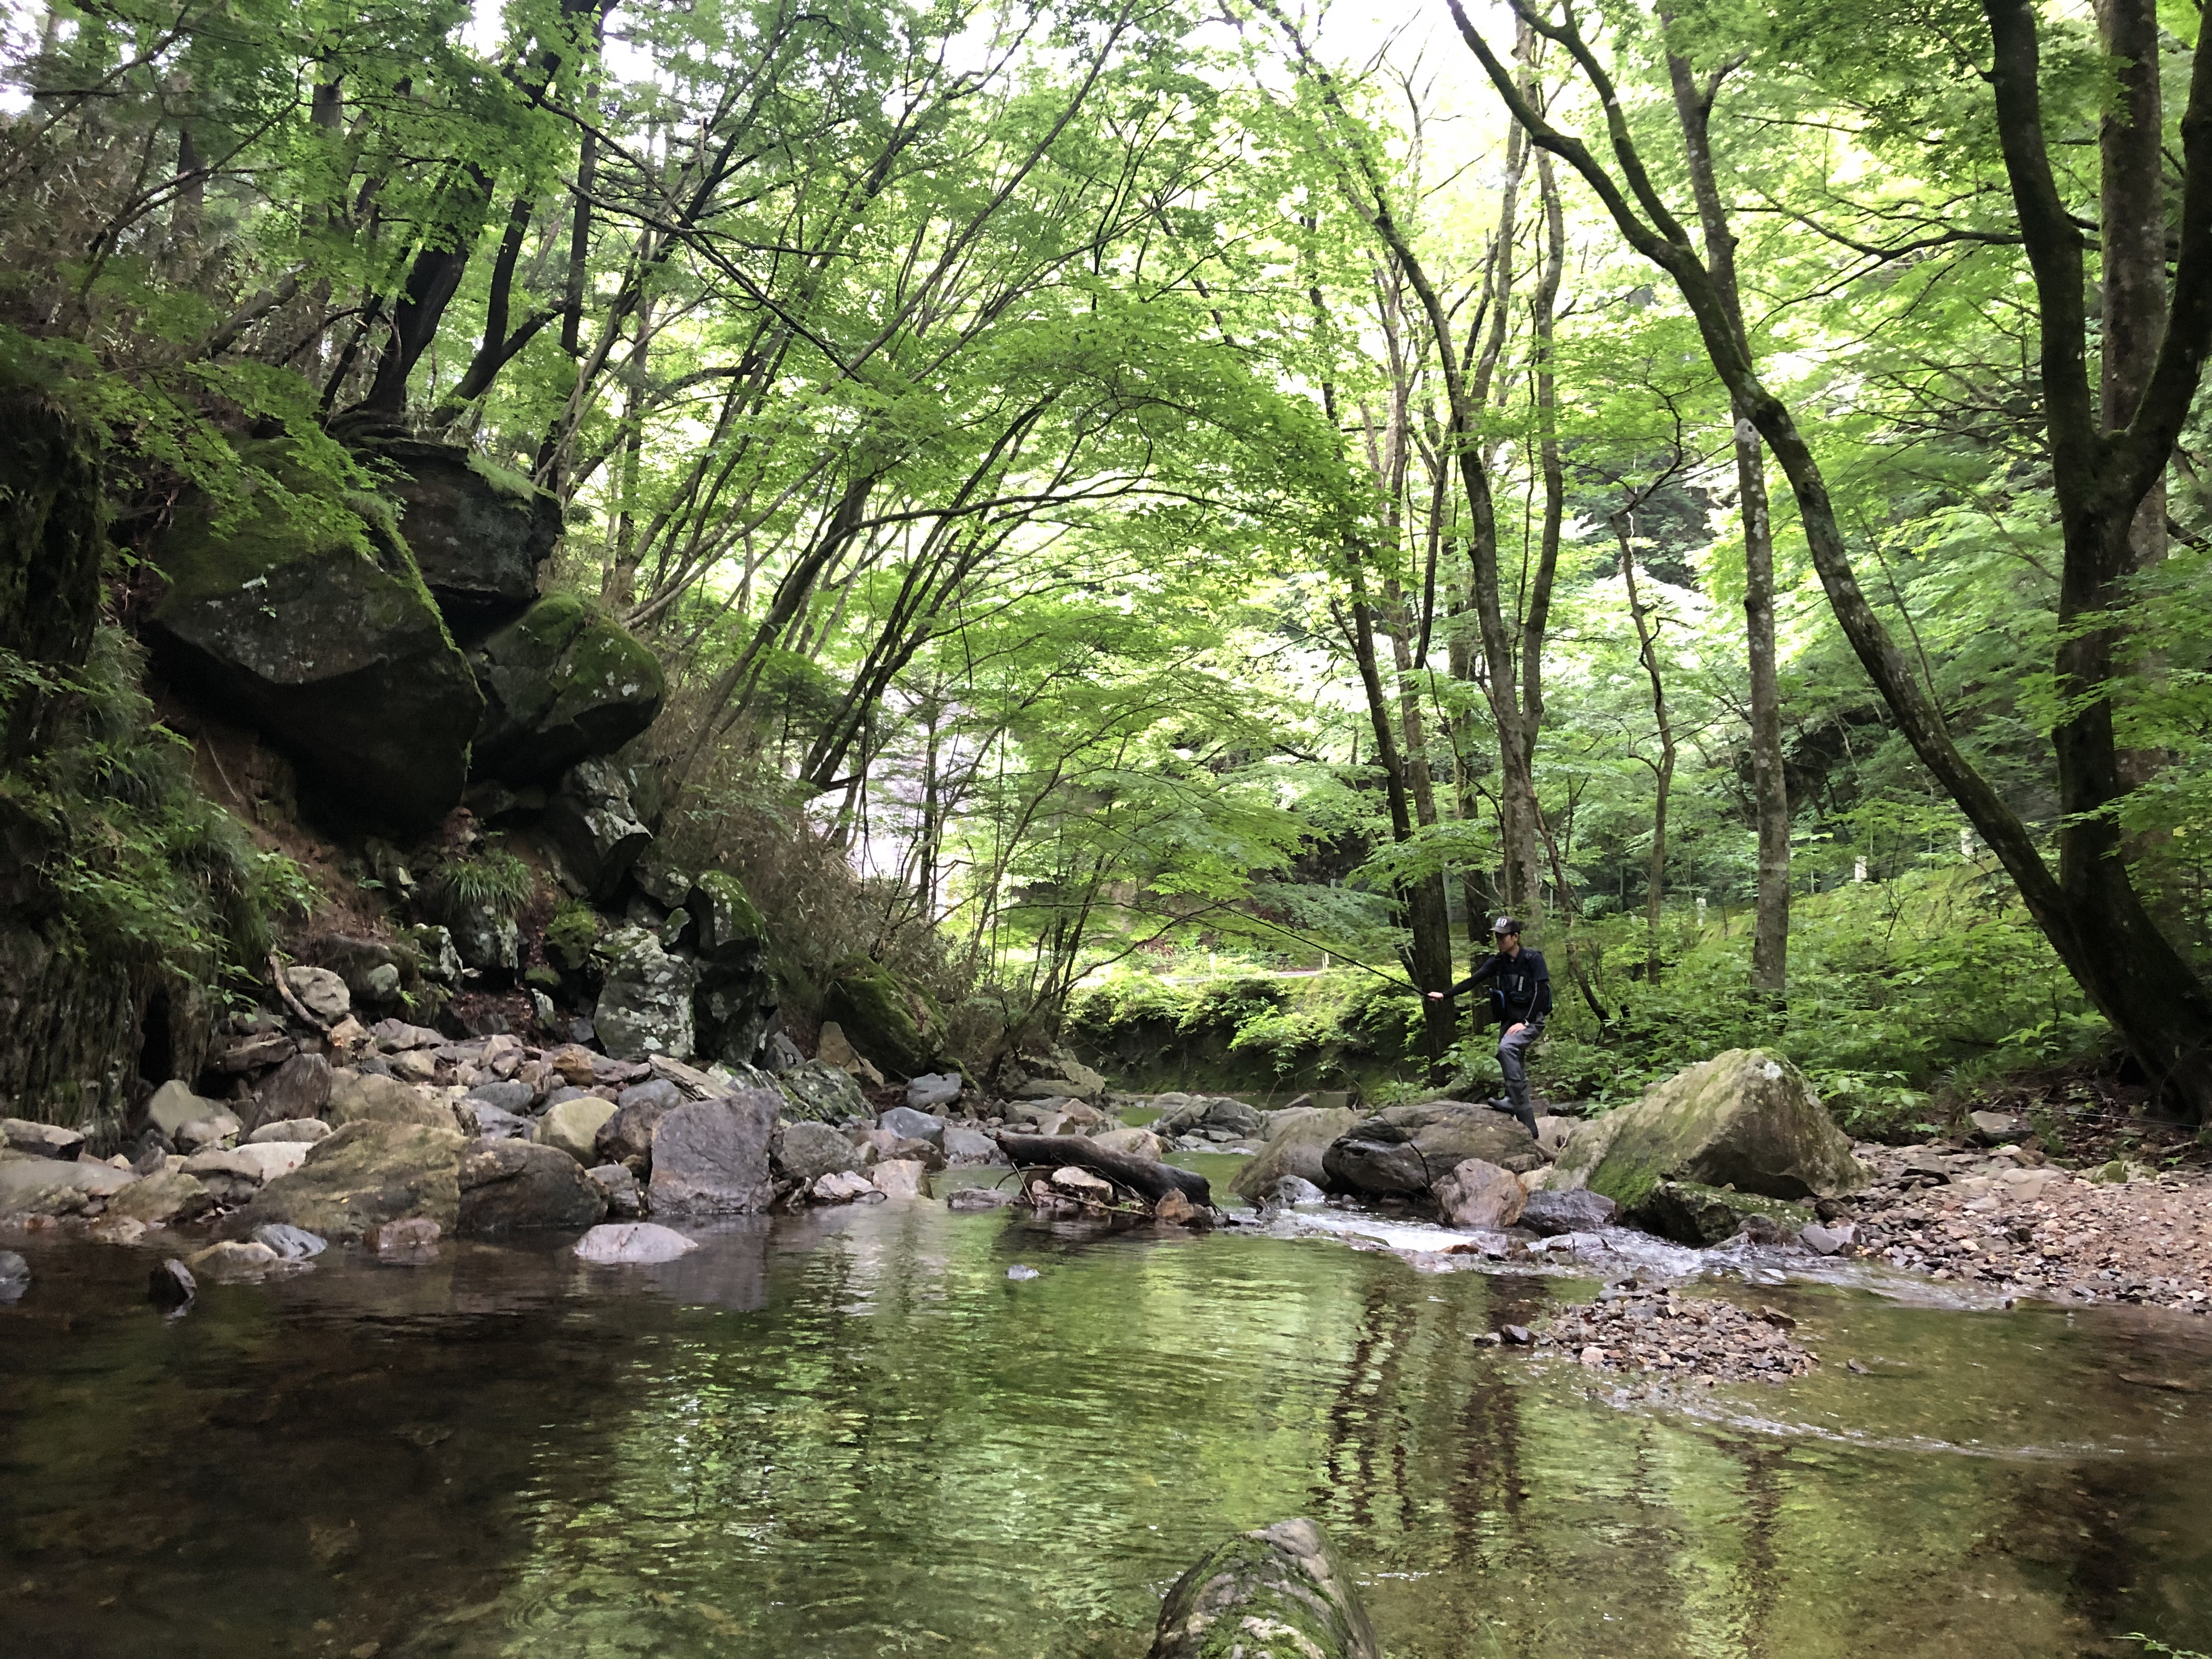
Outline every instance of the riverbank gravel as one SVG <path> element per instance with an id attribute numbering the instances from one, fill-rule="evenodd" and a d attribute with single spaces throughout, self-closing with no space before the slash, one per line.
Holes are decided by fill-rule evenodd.
<path id="1" fill-rule="evenodd" d="M 1819 1356 L 1795 1340 L 1795 1318 L 1771 1306 L 1750 1310 L 1716 1296 L 1688 1294 L 1674 1287 L 1645 1286 L 1632 1281 L 1607 1289 L 1595 1302 L 1565 1308 L 1530 1333 L 1514 1327 L 1502 1340 L 1517 1344 L 1524 1334 L 1534 1349 L 1568 1358 L 1595 1372 L 1638 1375 L 1705 1387 L 1752 1381 L 1778 1382 L 1808 1373 L 1819 1364 Z"/>
<path id="2" fill-rule="evenodd" d="M 1864 1146 L 1858 1151 L 1877 1173 L 1874 1184 L 1844 1201 L 1831 1224 L 1850 1237 L 1841 1253 L 1878 1259 L 1901 1269 L 1996 1289 L 2002 1294 L 2077 1304 L 2121 1302 L 2203 1314 L 2212 1311 L 2212 1181 L 2196 1175 L 2095 1182 L 2046 1164 L 2022 1163 L 2016 1156 L 1953 1152 L 1948 1149 Z"/>

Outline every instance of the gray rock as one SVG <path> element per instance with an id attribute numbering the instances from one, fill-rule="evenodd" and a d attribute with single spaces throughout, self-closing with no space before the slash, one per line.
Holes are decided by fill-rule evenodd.
<path id="1" fill-rule="evenodd" d="M 955 1212 L 981 1212 L 1005 1208 L 1015 1202 L 1016 1194 L 1011 1191 L 998 1187 L 976 1186 L 957 1188 L 945 1200 L 947 1208 Z"/>
<path id="2" fill-rule="evenodd" d="M 607 1054 L 629 1060 L 661 1055 L 681 1060 L 694 1052 L 695 1030 L 692 999 L 698 984 L 698 969 L 687 958 L 665 953 L 654 934 L 639 927 L 624 927 L 603 940 L 599 951 L 606 961 L 605 976 L 592 1019 Z"/>
<path id="3" fill-rule="evenodd" d="M 410 1024 L 397 1018 L 387 1018 L 376 1022 L 369 1030 L 380 1049 L 388 1054 L 419 1048 L 436 1048 L 445 1045 L 446 1038 L 434 1029 Z"/>
<path id="4" fill-rule="evenodd" d="M 1833 1227 L 1816 1223 L 1803 1227 L 1799 1232 L 1799 1240 L 1808 1250 L 1824 1256 L 1835 1255 L 1855 1239 L 1856 1229 L 1848 1224 Z"/>
<path id="5" fill-rule="evenodd" d="M 1618 1208 L 1613 1199 L 1587 1189 L 1554 1189 L 1546 1187 L 1528 1194 L 1517 1224 L 1543 1237 L 1596 1231 L 1611 1224 Z"/>
<path id="6" fill-rule="evenodd" d="M 195 1219 L 214 1206 L 215 1197 L 199 1180 L 179 1170 L 164 1169 L 148 1174 L 107 1200 L 107 1218 L 167 1224 Z"/>
<path id="7" fill-rule="evenodd" d="M 787 1034 L 780 1030 L 768 1034 L 760 1048 L 762 1066 L 772 1074 L 776 1074 L 805 1063 L 805 1057 Z"/>
<path id="8" fill-rule="evenodd" d="M 286 987 L 311 1013 L 329 1022 L 344 1018 L 351 1010 L 351 995 L 342 976 L 330 969 L 313 966 L 292 966 L 283 970 Z"/>
<path id="9" fill-rule="evenodd" d="M 236 1116 L 226 1109 L 217 1109 L 206 1117 L 184 1124 L 176 1131 L 173 1139 L 179 1148 L 193 1151 L 216 1146 L 234 1139 L 241 1132 L 242 1125 Z"/>
<path id="10" fill-rule="evenodd" d="M 160 1085 L 148 1101 L 145 1113 L 150 1124 L 172 1139 L 186 1122 L 204 1120 L 222 1109 L 220 1103 L 195 1096 L 185 1083 L 173 1079 Z"/>
<path id="11" fill-rule="evenodd" d="M 331 1126 L 318 1117 L 285 1119 L 264 1124 L 246 1136 L 246 1145 L 262 1145 L 293 1142 L 314 1143 L 331 1133 Z"/>
<path id="12" fill-rule="evenodd" d="M 807 1186 L 808 1195 L 817 1203 L 848 1203 L 859 1200 L 880 1201 L 884 1196 L 867 1176 L 854 1170 L 834 1170 L 821 1175 Z"/>
<path id="13" fill-rule="evenodd" d="M 862 1162 L 859 1152 L 843 1134 L 823 1124 L 807 1121 L 781 1125 L 772 1144 L 772 1162 L 786 1177 L 810 1188 L 822 1176 L 860 1170 Z"/>
<path id="14" fill-rule="evenodd" d="M 650 1159 L 655 1131 L 663 1118 L 684 1102 L 680 1096 L 672 1102 L 656 1097 L 621 1107 L 600 1126 L 593 1140 L 596 1161 L 624 1164 L 635 1159 L 643 1163 Z"/>
<path id="15" fill-rule="evenodd" d="M 574 1246 L 574 1254 L 582 1261 L 596 1265 L 649 1265 L 672 1261 L 698 1248 L 696 1242 L 659 1224 L 648 1222 L 629 1222 L 595 1225 Z"/>
<path id="16" fill-rule="evenodd" d="M 1974 1110 L 1967 1115 L 1968 1124 L 1975 1144 L 1988 1146 L 2002 1146 L 2025 1140 L 2033 1131 L 2027 1120 L 2014 1114 Z"/>
<path id="17" fill-rule="evenodd" d="M 507 1114 L 526 1114 L 536 1100 L 537 1091 L 532 1085 L 517 1079 L 495 1079 L 473 1085 L 465 1097 L 466 1101 L 489 1106 Z"/>
<path id="18" fill-rule="evenodd" d="M 459 961 L 465 967 L 479 972 L 513 975 L 520 966 L 521 941 L 519 922 L 487 907 L 482 906 L 450 914 L 450 938 Z"/>
<path id="19" fill-rule="evenodd" d="M 0 1141 L 11 1150 L 35 1158 L 70 1161 L 77 1159 L 86 1139 L 81 1130 L 15 1118 L 0 1119 Z"/>
<path id="20" fill-rule="evenodd" d="M 292 1261 L 309 1259 L 322 1253 L 327 1247 L 327 1241 L 318 1234 L 284 1224 L 265 1224 L 255 1228 L 251 1236 L 252 1241 L 267 1248 L 280 1259 Z"/>
<path id="21" fill-rule="evenodd" d="M 1231 1097 L 1200 1096 L 1164 1110 L 1151 1127 L 1164 1137 L 1209 1127 L 1227 1130 L 1237 1137 L 1257 1136 L 1267 1127 L 1267 1117 L 1252 1106 Z"/>
<path id="22" fill-rule="evenodd" d="M 1238 1535 L 1210 1551 L 1175 1582 L 1164 1600 L 1148 1659 L 1210 1659 L 1234 1653 L 1256 1659 L 1380 1659 L 1381 1650 L 1351 1577 L 1316 1522 L 1299 1517 Z"/>
<path id="23" fill-rule="evenodd" d="M 459 1160 L 458 1231 L 464 1236 L 485 1237 L 517 1231 L 591 1227 L 605 1218 L 608 1209 L 608 1194 L 572 1155 L 554 1146 L 508 1139 L 481 1143 Z"/>
<path id="24" fill-rule="evenodd" d="M 907 1105 L 918 1111 L 929 1112 L 957 1102 L 965 1081 L 959 1073 L 925 1073 L 910 1080 L 907 1088 Z"/>
<path id="25" fill-rule="evenodd" d="M 663 1116 L 653 1134 L 650 1201 L 654 1213 L 664 1215 L 711 1215 L 753 1212 L 764 1209 L 772 1197 L 768 1152 L 781 1099 L 773 1090 L 745 1089 L 723 1100 L 684 1103 Z"/>
<path id="26" fill-rule="evenodd" d="M 878 1126 L 902 1139 L 919 1139 L 940 1146 L 946 1125 L 940 1117 L 908 1107 L 895 1107 L 884 1111 L 878 1119 Z"/>
<path id="27" fill-rule="evenodd" d="M 660 848 L 647 848 L 633 868 L 632 878 L 640 891 L 668 911 L 683 908 L 693 884 L 693 875 L 673 866 Z"/>
<path id="28" fill-rule="evenodd" d="M 216 1067 L 226 1074 L 240 1074 L 277 1066 L 297 1052 L 296 1044 L 280 1030 L 250 1036 L 225 1048 L 216 1059 Z"/>
<path id="29" fill-rule="evenodd" d="M 589 759 L 577 764 L 566 774 L 549 802 L 540 826 L 556 850 L 565 871 L 595 903 L 611 904 L 618 897 L 630 869 L 651 841 L 650 834 L 638 820 L 630 799 L 628 779 L 620 768 L 606 759 Z M 603 1021 L 598 1021 L 602 1042 L 608 1038 Z M 618 1052 L 609 1042 L 608 1053 Z"/>
<path id="30" fill-rule="evenodd" d="M 617 1094 L 615 1104 L 620 1109 L 626 1109 L 633 1107 L 657 1105 L 665 1109 L 680 1103 L 686 1097 L 672 1080 L 656 1078 L 623 1088 Z"/>
<path id="31" fill-rule="evenodd" d="M 1251 1201 L 1260 1201 L 1285 1178 L 1295 1178 L 1317 1187 L 1328 1178 L 1323 1162 L 1329 1145 L 1359 1122 L 1358 1115 L 1346 1109 L 1302 1108 L 1276 1113 L 1267 1127 L 1267 1142 L 1261 1151 L 1237 1172 L 1231 1183 L 1232 1191 Z"/>
<path id="32" fill-rule="evenodd" d="M 535 1126 L 532 1119 L 504 1109 L 481 1100 L 464 1099 L 456 1108 L 457 1113 L 471 1125 L 477 1138 L 486 1139 L 529 1139 Z"/>
<path id="33" fill-rule="evenodd" d="M 472 775 L 519 784 L 549 783 L 580 761 L 611 754 L 649 726 L 659 710 L 665 689 L 658 658 L 612 618 L 574 594 L 556 593 L 538 599 L 518 617 L 485 639 L 471 659 L 487 707 L 473 749 Z"/>
<path id="34" fill-rule="evenodd" d="M 1019 1282 L 1036 1279 L 1042 1276 L 1039 1271 L 1024 1264 L 1017 1263 L 1007 1269 L 1006 1276 L 1009 1280 Z"/>
<path id="35" fill-rule="evenodd" d="M 599 1186 L 606 1198 L 608 1213 L 619 1218 L 634 1219 L 644 1214 L 644 1195 L 633 1172 L 623 1164 L 611 1163 L 597 1165 L 586 1170 L 586 1175 Z"/>
<path id="36" fill-rule="evenodd" d="M 1313 1182 L 1294 1175 L 1286 1175 L 1279 1178 L 1267 1194 L 1268 1200 L 1277 1206 L 1288 1207 L 1323 1203 L 1327 1198 L 1322 1189 Z"/>
<path id="37" fill-rule="evenodd" d="M 1412 1129 L 1378 1119 L 1357 1127 L 1330 1145 L 1322 1159 L 1330 1187 L 1370 1197 L 1423 1194 L 1462 1161 L 1474 1158 L 1516 1173 L 1538 1167 L 1545 1159 L 1533 1138 L 1516 1120 L 1500 1112 L 1453 1103 L 1453 1109 Z"/>
<path id="38" fill-rule="evenodd" d="M 1501 1168 L 1478 1158 L 1465 1159 L 1433 1185 L 1433 1196 L 1449 1224 L 1455 1228 L 1498 1232 L 1514 1224 L 1522 1213 L 1527 1194 L 1517 1178 Z"/>
<path id="39" fill-rule="evenodd" d="M 1007 1161 L 994 1137 L 982 1132 L 954 1125 L 946 1125 L 939 1145 L 948 1166 L 1003 1164 Z"/>
<path id="40" fill-rule="evenodd" d="M 0 1250 L 0 1304 L 12 1303 L 21 1298 L 27 1290 L 31 1276 L 29 1265 L 26 1258 L 17 1252 Z"/>
<path id="41" fill-rule="evenodd" d="M 87 1198 L 106 1198 L 124 1191 L 138 1179 L 133 1173 L 101 1162 L 39 1158 L 21 1158 L 0 1162 L 0 1215 L 19 1211 L 45 1213 L 69 1212 L 81 1207 Z"/>
<path id="42" fill-rule="evenodd" d="M 403 1122 L 364 1121 L 349 1123 L 313 1146 L 300 1170 L 270 1182 L 252 1200 L 223 1224 L 226 1231 L 242 1237 L 264 1223 L 282 1222 L 339 1241 L 356 1240 L 384 1222 L 421 1216 L 449 1229 L 458 1217 L 458 1162 L 465 1142 L 457 1129 Z"/>
<path id="43" fill-rule="evenodd" d="M 774 1083 L 786 1098 L 785 1115 L 790 1118 L 829 1121 L 868 1117 L 872 1109 L 858 1082 L 848 1073 L 817 1060 L 803 1061 L 775 1075 Z"/>
<path id="44" fill-rule="evenodd" d="M 254 1117 L 258 1124 L 267 1125 L 282 1121 L 319 1119 L 328 1105 L 332 1083 L 332 1070 L 327 1059 L 321 1054 L 297 1054 L 284 1061 L 254 1089 Z"/>

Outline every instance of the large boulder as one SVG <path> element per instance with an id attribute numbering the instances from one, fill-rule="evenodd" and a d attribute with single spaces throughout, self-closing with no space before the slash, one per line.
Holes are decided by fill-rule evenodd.
<path id="1" fill-rule="evenodd" d="M 1166 1109 L 1152 1127 L 1162 1135 L 1179 1134 L 1202 1128 L 1218 1128 L 1247 1137 L 1262 1135 L 1267 1130 L 1268 1116 L 1245 1103 L 1226 1096 L 1192 1096 Z"/>
<path id="2" fill-rule="evenodd" d="M 1547 1237 L 1577 1231 L 1594 1231 L 1612 1224 L 1618 1207 L 1612 1200 L 1586 1188 L 1553 1189 L 1547 1186 L 1528 1194 L 1517 1224 Z"/>
<path id="3" fill-rule="evenodd" d="M 106 1213 L 108 1218 L 136 1220 L 146 1224 L 170 1224 L 195 1219 L 215 1206 L 216 1196 L 197 1178 L 179 1170 L 161 1170 L 126 1187 L 107 1200 Z"/>
<path id="4" fill-rule="evenodd" d="M 701 1216 L 753 1212 L 765 1209 L 773 1195 L 768 1153 L 782 1097 L 771 1089 L 743 1089 L 727 1098 L 686 1103 L 663 1115 L 654 1133 L 649 1193 L 653 1211 L 657 1215 Z"/>
<path id="5" fill-rule="evenodd" d="M 398 470 L 385 490 L 399 505 L 399 526 L 430 592 L 456 630 L 465 631 L 514 616 L 537 598 L 538 568 L 550 553 L 562 528 L 558 502 L 520 475 L 500 468 L 468 449 L 427 440 L 386 437 L 364 448 Z"/>
<path id="6" fill-rule="evenodd" d="M 766 927 L 738 878 L 723 871 L 708 871 L 694 880 L 682 906 L 690 921 L 683 940 L 701 963 L 701 981 L 693 999 L 697 1053 L 731 1066 L 751 1063 L 780 1003 L 774 980 L 766 965 Z"/>
<path id="7" fill-rule="evenodd" d="M 581 761 L 568 769 L 548 801 L 541 824 L 570 881 L 596 904 L 610 905 L 620 896 L 631 869 L 651 841 L 651 835 L 639 818 L 630 796 L 630 780 L 622 769 L 605 757 Z"/>
<path id="8" fill-rule="evenodd" d="M 169 585 L 144 629 L 171 674 L 194 684 L 231 718 L 251 723 L 288 751 L 309 780 L 358 820 L 410 834 L 434 826 L 460 799 L 483 700 L 408 549 L 387 514 L 360 497 L 343 497 L 313 480 L 274 442 L 246 447 L 241 457 L 276 478 L 234 513 L 204 502 L 182 511 L 155 556 Z"/>
<path id="9" fill-rule="evenodd" d="M 1538 1144 L 1514 1118 L 1492 1109 L 1439 1102 L 1451 1109 L 1400 1109 L 1404 1121 L 1390 1122 L 1391 1113 L 1383 1113 L 1347 1132 L 1328 1147 L 1322 1161 L 1328 1188 L 1369 1197 L 1425 1195 L 1459 1164 L 1474 1158 L 1516 1173 L 1536 1168 L 1546 1161 Z"/>
<path id="10" fill-rule="evenodd" d="M 1381 1650 L 1351 1576 L 1316 1522 L 1298 1517 L 1238 1535 L 1212 1549 L 1176 1581 L 1164 1600 L 1148 1659 L 1378 1659 Z"/>
<path id="11" fill-rule="evenodd" d="M 775 1075 L 774 1083 L 786 1098 L 785 1116 L 793 1119 L 832 1121 L 872 1115 L 871 1107 L 858 1082 L 848 1072 L 816 1059 L 788 1067 Z"/>
<path id="12" fill-rule="evenodd" d="M 319 1054 L 295 1054 L 258 1085 L 253 1093 L 256 1126 L 291 1120 L 322 1119 L 332 1091 L 334 1073 L 326 1058 Z"/>
<path id="13" fill-rule="evenodd" d="M 1668 1179 L 1789 1200 L 1836 1195 L 1863 1186 L 1869 1176 L 1802 1074 L 1785 1060 L 1756 1049 L 1729 1051 L 1650 1087 L 1642 1097 L 1575 1130 L 1559 1156 L 1552 1184 L 1562 1188 L 1587 1187 L 1614 1200 L 1626 1211 L 1634 1211 L 1655 1185 Z"/>
<path id="14" fill-rule="evenodd" d="M 664 951 L 659 938 L 641 927 L 620 928 L 602 940 L 598 951 L 605 961 L 605 975 L 592 1019 L 599 1039 L 608 1055 L 630 1061 L 661 1054 L 681 1060 L 693 1054 L 696 1037 L 693 998 L 699 979 L 698 969 L 689 958 Z"/>
<path id="15" fill-rule="evenodd" d="M 487 705 L 473 750 L 472 775 L 520 785 L 552 782 L 578 762 L 614 752 L 650 726 L 665 695 L 664 674 L 656 656 L 612 619 L 574 594 L 557 593 L 546 596 L 484 640 L 471 659 Z"/>
<path id="16" fill-rule="evenodd" d="M 514 1139 L 483 1142 L 461 1158 L 458 1170 L 459 1198 L 458 1228 L 464 1235 L 485 1236 L 524 1230 L 590 1228 L 605 1218 L 608 1208 L 607 1191 L 573 1157 L 555 1147 Z"/>
<path id="17" fill-rule="evenodd" d="M 465 1141 L 458 1130 L 399 1122 L 362 1121 L 349 1124 L 313 1145 L 300 1170 L 270 1181 L 252 1201 L 225 1221 L 222 1231 L 229 1237 L 246 1237 L 257 1225 L 285 1223 L 337 1241 L 356 1240 L 384 1222 L 422 1217 L 450 1232 L 457 1224 L 459 1206 L 458 1164 Z"/>
<path id="18" fill-rule="evenodd" d="M 100 1162 L 25 1158 L 0 1162 L 0 1215 L 17 1211 L 51 1212 L 75 1210 L 89 1198 L 104 1198 L 128 1188 L 137 1179 L 131 1172 Z"/>
<path id="19" fill-rule="evenodd" d="M 939 1051 L 938 1016 L 927 1000 L 886 968 L 866 957 L 848 958 L 836 968 L 824 1000 L 823 1017 L 838 1023 L 852 1045 L 889 1073 L 903 1079 L 931 1070 Z"/>
<path id="20" fill-rule="evenodd" d="M 1321 1188 L 1328 1182 L 1324 1157 L 1331 1144 L 1352 1130 L 1360 1121 L 1358 1115 L 1349 1109 L 1292 1108 L 1275 1114 L 1268 1125 L 1267 1142 L 1261 1152 L 1247 1161 L 1231 1182 L 1232 1192 L 1254 1202 L 1273 1190 L 1283 1178 L 1292 1176 Z"/>

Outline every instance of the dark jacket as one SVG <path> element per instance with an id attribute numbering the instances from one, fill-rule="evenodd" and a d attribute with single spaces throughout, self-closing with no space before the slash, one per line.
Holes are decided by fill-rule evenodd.
<path id="1" fill-rule="evenodd" d="M 1531 1023 L 1547 1017 L 1553 1006 L 1547 967 L 1541 951 L 1523 946 L 1516 957 L 1496 952 L 1477 965 L 1469 978 L 1451 988 L 1449 994 L 1455 996 L 1488 981 L 1492 1006 L 1503 1024 Z"/>

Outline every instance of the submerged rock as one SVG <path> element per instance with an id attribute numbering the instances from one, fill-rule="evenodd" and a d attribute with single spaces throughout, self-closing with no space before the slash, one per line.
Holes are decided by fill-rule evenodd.
<path id="1" fill-rule="evenodd" d="M 671 1261 L 698 1248 L 697 1243 L 666 1227 L 648 1221 L 599 1224 L 590 1229 L 574 1248 L 574 1254 L 584 1261 L 598 1265 L 648 1265 Z"/>
<path id="2" fill-rule="evenodd" d="M 0 1303 L 11 1303 L 21 1298 L 27 1290 L 31 1277 L 29 1263 L 21 1254 L 11 1251 L 0 1251 Z"/>
<path id="3" fill-rule="evenodd" d="M 1653 1085 L 1642 1097 L 1575 1130 L 1559 1159 L 1554 1184 L 1598 1190 L 1632 1212 L 1656 1183 L 1671 1180 L 1789 1200 L 1832 1196 L 1863 1187 L 1869 1176 L 1802 1076 L 1788 1060 L 1755 1050 L 1731 1050 Z"/>
<path id="4" fill-rule="evenodd" d="M 180 1261 L 172 1258 L 163 1261 L 150 1271 L 149 1283 L 149 1299 L 157 1305 L 173 1311 L 180 1310 L 191 1304 L 197 1294 L 197 1281 L 188 1267 Z"/>
<path id="5" fill-rule="evenodd" d="M 1349 1574 L 1316 1522 L 1299 1517 L 1238 1535 L 1210 1551 L 1175 1582 L 1164 1601 L 1150 1659 L 1377 1659 L 1381 1650 Z"/>

